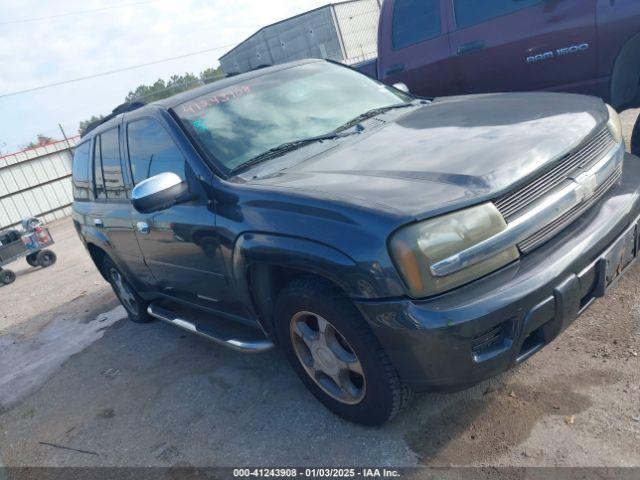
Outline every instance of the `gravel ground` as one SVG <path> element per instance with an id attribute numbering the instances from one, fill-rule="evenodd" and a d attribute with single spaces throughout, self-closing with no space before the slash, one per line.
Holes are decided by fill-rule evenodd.
<path id="1" fill-rule="evenodd" d="M 258 356 L 242 356 L 163 324 L 136 325 L 124 320 L 124 312 L 78 242 L 70 220 L 53 226 L 59 263 L 44 272 L 16 263 L 17 282 L 0 290 L 0 457 L 9 466 L 165 466 L 310 465 L 449 466 L 640 466 L 640 263 L 633 267 L 612 292 L 597 303 L 556 341 L 521 367 L 459 394 L 423 394 L 397 420 L 381 428 L 366 428 L 346 423 L 326 411 L 301 385 L 278 350 Z M 628 135 L 637 111 L 623 114 Z"/>

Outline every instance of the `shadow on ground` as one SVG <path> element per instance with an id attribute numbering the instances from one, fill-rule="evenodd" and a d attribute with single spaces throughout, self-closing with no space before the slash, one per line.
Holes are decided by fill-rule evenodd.
<path id="1" fill-rule="evenodd" d="M 347 423 L 325 410 L 301 385 L 279 350 L 255 356 L 240 355 L 161 323 L 137 325 L 122 319 L 103 331 L 103 336 L 89 347 L 71 357 L 39 390 L 0 417 L 5 460 L 10 465 L 236 466 L 241 465 L 383 465 L 393 466 L 467 464 L 487 463 L 527 439 L 537 420 L 547 415 L 574 414 L 590 406 L 589 399 L 571 389 L 613 377 L 603 372 L 598 378 L 558 378 L 548 385 L 534 387 L 510 381 L 511 373 L 460 394 L 419 396 L 410 409 L 391 424 L 381 428 L 367 428 Z M 40 340 L 37 336 L 28 340 L 36 345 Z"/>

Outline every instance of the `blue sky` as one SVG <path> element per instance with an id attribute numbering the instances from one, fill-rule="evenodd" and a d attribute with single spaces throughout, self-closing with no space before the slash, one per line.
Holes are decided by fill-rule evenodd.
<path id="1" fill-rule="evenodd" d="M 12 92 L 206 49 L 240 42 L 262 26 L 325 4 L 329 0 L 149 0 L 63 0 L 56 2 L 41 0 L 0 0 L 0 95 Z M 68 135 L 76 134 L 78 123 L 94 114 L 106 114 L 122 102 L 127 93 L 138 85 L 185 72 L 198 72 L 218 65 L 217 59 L 229 48 L 126 72 L 0 99 L 0 151 L 6 153 L 17 150 L 34 139 L 38 133 L 60 138 L 58 123 L 62 124 Z M 119 6 L 106 10 L 25 23 L 1 24 L 5 22 L 109 7 Z"/>

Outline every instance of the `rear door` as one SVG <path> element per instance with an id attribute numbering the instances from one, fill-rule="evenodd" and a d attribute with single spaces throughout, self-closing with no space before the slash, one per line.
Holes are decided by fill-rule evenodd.
<path id="1" fill-rule="evenodd" d="M 91 226 L 95 228 L 96 234 L 103 237 L 108 244 L 109 252 L 117 263 L 119 267 L 132 274 L 132 278 L 150 282 L 148 270 L 144 264 L 141 253 L 132 224 L 130 203 L 124 181 L 120 145 L 120 127 L 115 127 L 95 135 L 93 145 L 93 170 L 94 200 L 92 204 L 89 222 Z"/>
<path id="2" fill-rule="evenodd" d="M 450 62 L 450 48 L 448 35 L 447 8 L 446 0 L 397 0 L 383 2 L 379 38 L 378 78 L 388 84 L 404 82 L 414 94 L 426 96 L 438 96 L 452 93 Z"/>
<path id="3" fill-rule="evenodd" d="M 595 18 L 596 0 L 450 0 L 453 6 L 451 22 L 454 27 L 450 35 L 456 75 L 461 93 L 475 93 L 538 90 L 546 89 L 579 92 L 589 92 L 597 74 L 597 36 Z"/>

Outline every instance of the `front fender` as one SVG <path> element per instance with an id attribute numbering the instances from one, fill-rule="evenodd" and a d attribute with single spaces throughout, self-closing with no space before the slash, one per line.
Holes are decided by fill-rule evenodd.
<path id="1" fill-rule="evenodd" d="M 248 274 L 250 267 L 256 265 L 270 265 L 298 270 L 318 275 L 332 282 L 339 287 L 351 298 L 358 299 L 389 297 L 388 286 L 382 269 L 370 264 L 361 265 L 344 253 L 330 246 L 310 240 L 274 234 L 254 233 L 245 233 L 239 237 L 234 247 L 232 276 L 236 291 L 248 305 L 252 303 L 249 289 Z"/>

